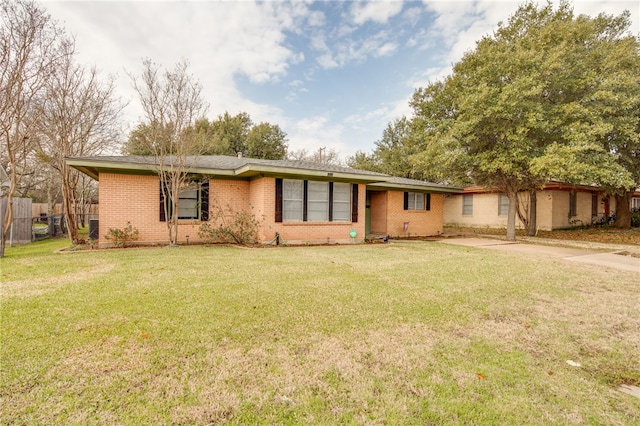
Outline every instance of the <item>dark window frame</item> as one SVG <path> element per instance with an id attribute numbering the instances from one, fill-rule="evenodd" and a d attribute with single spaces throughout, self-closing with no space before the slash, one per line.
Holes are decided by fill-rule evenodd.
<path id="1" fill-rule="evenodd" d="M 275 178 L 275 223 L 295 223 L 298 221 L 284 221 L 284 198 L 283 194 L 284 178 Z M 322 222 L 349 223 L 348 220 L 335 220 L 334 215 L 334 182 L 329 180 L 328 185 L 328 221 L 312 221 L 315 222 Z M 352 223 L 357 223 L 358 219 L 358 183 L 350 183 L 351 187 L 351 208 L 350 217 Z M 309 222 L 308 217 L 308 188 L 309 180 L 302 180 L 303 184 L 303 209 L 302 222 Z M 312 181 L 315 182 L 324 182 L 322 181 Z M 300 180 L 298 179 L 290 179 L 293 180 Z"/>
<path id="2" fill-rule="evenodd" d="M 202 180 L 192 182 L 197 184 L 196 190 L 197 198 L 197 206 L 198 218 L 178 218 L 178 221 L 209 221 L 209 178 L 203 178 Z M 167 212 L 165 212 L 165 194 L 167 185 L 160 179 L 159 188 L 159 205 L 160 209 L 159 214 L 159 222 L 167 222 L 167 217 L 172 218 L 173 214 L 171 201 L 169 199 L 166 204 L 166 208 Z M 165 191 L 163 191 L 163 184 L 165 187 Z"/>
<path id="3" fill-rule="evenodd" d="M 413 211 L 431 211 L 431 193 L 420 193 L 407 191 L 404 192 L 404 196 L 403 209 Z M 413 208 L 410 208 L 410 201 L 411 197 L 414 197 L 414 201 L 418 195 L 423 197 L 423 208 L 415 208 L 415 201 Z"/>

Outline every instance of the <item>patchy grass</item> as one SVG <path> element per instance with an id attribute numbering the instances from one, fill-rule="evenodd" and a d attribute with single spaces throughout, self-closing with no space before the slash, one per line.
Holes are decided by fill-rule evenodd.
<path id="1" fill-rule="evenodd" d="M 2 264 L 1 417 L 3 424 L 338 424 L 639 424 L 640 400 L 614 390 L 619 383 L 640 385 L 640 297 L 637 275 L 551 259 L 529 260 L 519 255 L 422 241 L 331 247 L 294 247 L 271 249 L 193 246 L 174 248 L 144 248 L 53 254 L 64 242 L 52 240 L 8 249 Z M 582 367 L 569 366 L 567 360 L 578 362 Z"/>
<path id="2" fill-rule="evenodd" d="M 549 231 L 539 231 L 536 236 L 540 238 L 570 241 L 582 241 L 611 244 L 640 245 L 640 228 L 622 229 L 607 227 L 591 227 L 589 228 L 580 228 Z M 506 235 L 506 229 L 486 228 L 448 227 L 445 232 L 484 235 L 497 235 L 502 236 Z M 526 232 L 523 230 L 517 230 L 515 235 L 525 236 Z"/>

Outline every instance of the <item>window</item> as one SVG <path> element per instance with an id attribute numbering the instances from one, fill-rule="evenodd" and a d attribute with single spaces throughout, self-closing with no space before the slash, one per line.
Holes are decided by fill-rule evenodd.
<path id="1" fill-rule="evenodd" d="M 357 222 L 357 205 L 358 199 L 357 186 L 346 183 L 281 179 L 276 179 L 276 197 L 275 222 L 282 222 L 311 221 L 316 222 L 339 221 L 348 221 Z"/>
<path id="2" fill-rule="evenodd" d="M 427 193 L 428 194 L 409 192 L 404 192 L 404 210 L 430 210 L 431 198 L 431 194 Z"/>
<path id="3" fill-rule="evenodd" d="M 351 213 L 350 209 L 351 205 L 351 184 L 347 183 L 333 183 L 333 202 L 332 221 L 351 221 Z"/>
<path id="4" fill-rule="evenodd" d="M 508 215 L 509 205 L 509 200 L 508 196 L 504 194 L 500 194 L 499 197 L 499 210 L 498 212 L 499 216 L 506 216 Z"/>
<path id="5" fill-rule="evenodd" d="M 307 186 L 307 221 L 329 221 L 329 184 L 326 182 L 308 181 Z"/>
<path id="6" fill-rule="evenodd" d="M 198 220 L 207 221 L 209 217 L 209 180 L 205 179 L 201 181 L 193 181 L 186 183 L 180 192 L 177 207 L 179 220 Z M 168 192 L 166 184 L 163 192 L 163 184 L 161 181 L 160 188 L 160 221 L 165 222 L 167 216 L 172 218 L 172 204 L 169 199 L 165 205 L 165 196 Z M 169 213 L 165 215 L 165 209 Z"/>
<path id="7" fill-rule="evenodd" d="M 282 213 L 284 221 L 303 221 L 303 181 L 299 180 L 283 180 L 283 196 L 282 200 L 283 204 L 283 211 Z"/>
<path id="8" fill-rule="evenodd" d="M 199 206 L 199 198 L 200 192 L 198 184 L 192 184 L 180 191 L 177 207 L 178 207 L 178 219 L 181 220 L 189 220 L 187 219 L 195 220 L 199 219 L 199 215 L 200 211 Z"/>
<path id="9" fill-rule="evenodd" d="M 577 195 L 575 191 L 571 191 L 569 194 L 569 217 L 575 217 L 577 214 L 576 210 L 577 206 Z"/>
<path id="10" fill-rule="evenodd" d="M 407 210 L 424 210 L 424 194 L 419 193 L 407 192 Z"/>
<path id="11" fill-rule="evenodd" d="M 462 212 L 463 216 L 469 216 L 473 215 L 473 195 L 463 195 L 463 210 Z"/>
<path id="12" fill-rule="evenodd" d="M 631 208 L 634 210 L 640 210 L 640 198 L 635 197 L 633 198 L 632 199 Z"/>

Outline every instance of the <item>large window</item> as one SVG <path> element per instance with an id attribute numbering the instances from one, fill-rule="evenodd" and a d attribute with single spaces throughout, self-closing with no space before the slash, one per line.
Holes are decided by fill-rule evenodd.
<path id="1" fill-rule="evenodd" d="M 498 212 L 499 216 L 506 216 L 508 215 L 509 205 L 509 200 L 508 196 L 504 194 L 500 194 L 499 197 L 499 210 Z"/>
<path id="2" fill-rule="evenodd" d="M 463 195 L 463 210 L 462 212 L 463 216 L 469 216 L 473 215 L 473 195 Z"/>
<path id="3" fill-rule="evenodd" d="M 205 180 L 188 182 L 181 188 L 177 205 L 178 220 L 199 220 L 206 221 L 209 217 L 209 179 L 203 179 Z M 169 198 L 165 204 L 165 195 L 168 195 L 168 190 L 165 185 L 164 191 L 161 183 L 160 188 L 160 221 L 166 221 L 166 217 L 173 218 L 172 204 Z"/>
<path id="4" fill-rule="evenodd" d="M 333 183 L 333 213 L 332 217 L 333 221 L 351 221 L 351 184 L 347 183 Z"/>
<path id="5" fill-rule="evenodd" d="M 329 221 L 329 182 L 308 181 L 307 192 L 307 221 Z"/>
<path id="6" fill-rule="evenodd" d="M 352 185 L 348 183 L 296 180 L 286 179 L 276 179 L 276 222 L 298 222 L 357 221 L 357 205 L 354 209 L 353 202 L 357 203 L 357 185 Z"/>
<path id="7" fill-rule="evenodd" d="M 303 181 L 299 180 L 283 180 L 283 221 L 303 221 Z"/>

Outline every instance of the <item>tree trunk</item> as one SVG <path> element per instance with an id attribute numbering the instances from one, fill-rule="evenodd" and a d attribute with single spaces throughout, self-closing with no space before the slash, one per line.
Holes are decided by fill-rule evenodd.
<path id="1" fill-rule="evenodd" d="M 48 235 L 51 237 L 55 236 L 55 232 L 53 219 L 54 207 L 54 203 L 51 190 L 51 174 L 50 178 L 47 184 L 47 217 Z"/>
<path id="2" fill-rule="evenodd" d="M 530 189 L 529 194 L 529 219 L 527 229 L 527 236 L 535 236 L 537 232 L 537 191 L 535 187 Z"/>
<path id="3" fill-rule="evenodd" d="M 517 192 L 510 190 L 507 195 L 509 199 L 508 219 L 507 224 L 507 230 L 506 239 L 509 241 L 516 241 L 515 234 L 515 229 L 516 215 L 517 205 L 516 207 L 517 199 Z"/>
<path id="4" fill-rule="evenodd" d="M 630 204 L 632 198 L 633 192 L 626 192 L 622 195 L 615 195 L 616 205 L 616 219 L 613 226 L 617 228 L 628 229 L 631 227 L 631 223 Z"/>
<path id="5" fill-rule="evenodd" d="M 170 234 L 170 246 L 178 246 L 178 220 L 179 216 L 178 211 L 178 201 L 179 193 L 175 193 L 176 194 L 172 199 L 172 216 L 170 220 L 171 225 Z"/>
<path id="6" fill-rule="evenodd" d="M 17 180 L 16 165 L 12 163 L 10 181 L 10 185 L 9 190 L 7 196 L 7 201 L 6 210 L 4 216 L 4 223 L 0 224 L 0 226 L 3 226 L 4 231 L 2 235 L 2 255 L 4 255 L 4 249 L 6 245 L 6 240 L 10 232 L 13 221 L 13 203 L 14 193 L 16 192 Z"/>
<path id="7" fill-rule="evenodd" d="M 79 237 L 76 209 L 77 203 L 77 199 L 74 188 L 71 181 L 72 177 L 71 177 L 69 168 L 65 165 L 62 172 L 63 180 L 62 188 L 66 222 L 66 226 L 68 231 L 70 240 L 72 244 L 80 244 Z"/>

